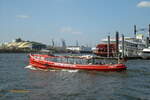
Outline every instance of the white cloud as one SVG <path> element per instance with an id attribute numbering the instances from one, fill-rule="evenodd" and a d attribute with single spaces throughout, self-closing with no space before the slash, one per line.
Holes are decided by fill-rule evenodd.
<path id="1" fill-rule="evenodd" d="M 76 34 L 82 34 L 82 32 L 76 31 L 71 28 L 73 27 L 64 27 L 60 28 L 59 32 L 63 33 Z"/>
<path id="2" fill-rule="evenodd" d="M 150 7 L 150 1 L 141 1 L 141 2 L 137 4 L 137 7 L 143 8 L 146 7 Z"/>
<path id="3" fill-rule="evenodd" d="M 28 15 L 27 15 L 18 15 L 15 17 L 22 19 L 28 19 L 32 17 Z"/>
<path id="4" fill-rule="evenodd" d="M 70 27 L 62 27 L 60 30 L 60 32 L 64 33 L 68 33 L 72 32 L 72 28 Z"/>

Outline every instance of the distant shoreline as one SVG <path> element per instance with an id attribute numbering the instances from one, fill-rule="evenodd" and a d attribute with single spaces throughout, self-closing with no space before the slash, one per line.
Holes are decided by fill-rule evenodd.
<path id="1" fill-rule="evenodd" d="M 15 49 L 14 50 L 10 49 L 2 49 L 1 48 L 0 53 L 27 53 L 38 52 L 38 50 L 27 50 Z"/>
<path id="2" fill-rule="evenodd" d="M 0 49 L 0 53 L 39 53 L 43 51 L 40 50 L 29 50 L 17 49 L 11 50 L 13 49 Z M 55 53 L 70 53 L 70 51 L 64 50 L 59 50 L 55 49 L 57 50 L 52 50 L 54 54 Z M 50 51 L 51 51 L 51 50 L 50 49 Z"/>

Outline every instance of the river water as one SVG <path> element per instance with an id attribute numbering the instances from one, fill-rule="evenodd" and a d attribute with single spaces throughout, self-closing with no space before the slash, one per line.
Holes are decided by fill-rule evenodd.
<path id="1" fill-rule="evenodd" d="M 56 71 L 54 70 L 50 71 L 44 71 L 36 70 L 30 66 L 28 66 L 28 62 L 29 58 L 28 59 L 27 54 L 0 54 L 0 100 L 150 100 L 150 60 L 131 60 L 126 63 L 127 67 L 129 68 L 125 71 L 121 72 L 108 72 L 86 71 L 77 71 L 79 70 L 71 71 L 66 70 Z"/>

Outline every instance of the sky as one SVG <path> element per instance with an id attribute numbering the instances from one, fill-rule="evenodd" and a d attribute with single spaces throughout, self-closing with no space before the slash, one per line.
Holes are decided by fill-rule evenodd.
<path id="1" fill-rule="evenodd" d="M 0 43 L 9 42 L 16 38 L 20 37 L 24 40 L 34 41 L 41 42 L 48 45 L 51 45 L 51 40 L 53 39 L 55 41 L 56 45 L 60 45 L 62 39 L 64 39 L 67 45 L 75 45 L 77 40 L 79 43 L 79 45 L 86 45 L 93 46 L 100 43 L 101 39 L 105 38 L 109 35 L 114 38 L 116 30 L 117 32 L 118 30 L 120 34 L 124 34 L 126 36 L 133 36 L 133 26 L 137 24 L 137 28 L 147 28 L 150 23 L 150 0 L 145 1 L 141 0 L 0 0 Z"/>

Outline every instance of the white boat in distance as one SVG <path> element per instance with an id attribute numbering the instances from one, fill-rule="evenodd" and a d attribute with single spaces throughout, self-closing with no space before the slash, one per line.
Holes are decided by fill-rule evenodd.
<path id="1" fill-rule="evenodd" d="M 140 56 L 144 59 L 150 59 L 150 47 L 146 48 L 144 48 L 142 52 L 141 51 Z"/>

